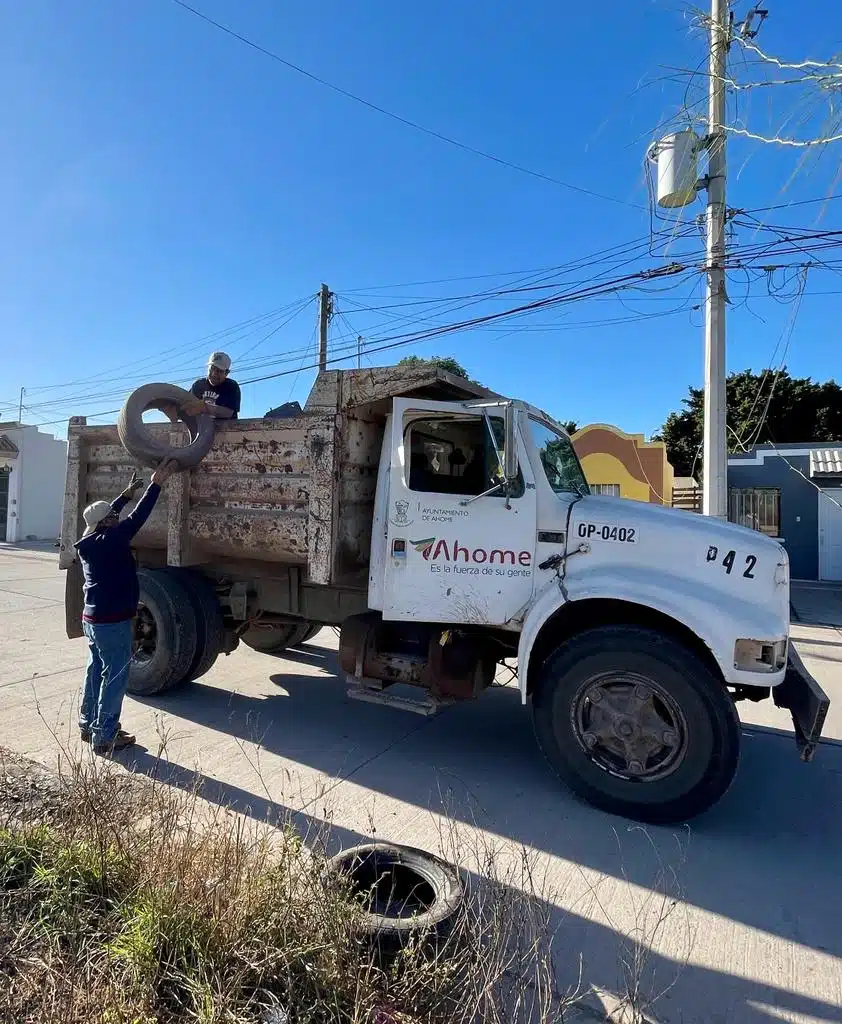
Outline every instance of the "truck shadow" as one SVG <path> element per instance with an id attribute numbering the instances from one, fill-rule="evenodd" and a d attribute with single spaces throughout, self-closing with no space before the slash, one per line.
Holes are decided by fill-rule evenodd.
<path id="1" fill-rule="evenodd" d="M 632 839 L 641 834 L 626 822 L 583 805 L 557 782 L 535 746 L 528 714 L 516 690 L 496 687 L 471 704 L 453 706 L 432 720 L 349 700 L 332 672 L 332 657 L 325 658 L 323 675 L 275 674 L 265 683 L 249 683 L 246 692 L 232 692 L 201 682 L 154 701 L 154 706 L 178 718 L 259 746 L 268 790 L 285 793 L 296 774 L 309 779 L 298 798 L 278 800 L 296 810 L 313 794 L 312 775 L 301 768 L 316 769 L 331 787 L 348 779 L 374 796 L 380 794 L 420 808 L 441 812 L 495 835 L 611 877 L 620 877 L 646 888 L 651 877 L 650 851 L 669 864 L 675 861 L 677 834 L 687 849 L 681 868 L 683 896 L 690 904 L 833 956 L 842 956 L 842 890 L 838 876 L 842 855 L 842 745 L 823 744 L 812 766 L 798 761 L 791 733 L 753 726 L 745 728 L 741 769 L 731 790 L 716 807 L 684 829 L 649 827 L 643 844 Z"/>
<path id="2" fill-rule="evenodd" d="M 643 999 L 666 991 L 651 1008 L 658 1020 L 670 1024 L 709 1024 L 713 1021 L 738 1021 L 742 1024 L 765 1024 L 799 1014 L 817 1021 L 842 1022 L 842 1009 L 836 1004 L 698 965 L 692 961 L 698 937 L 678 919 L 683 912 L 679 903 L 665 926 L 675 940 L 668 954 L 648 952 L 641 978 Z M 634 943 L 609 920 L 607 924 L 564 908 L 554 898 L 532 892 L 529 899 L 537 916 L 546 922 L 541 945 L 547 949 L 551 943 L 556 977 L 561 989 L 574 988 L 581 974 L 583 992 L 595 990 L 616 997 L 628 991 L 625 966 L 634 955 Z M 330 854 L 338 850 L 371 841 L 371 836 L 338 826 L 309 812 L 296 810 L 260 794 L 218 780 L 139 749 L 121 759 L 126 769 L 275 827 L 292 824 L 307 842 Z M 649 855 L 638 859 L 638 883 L 646 885 L 655 911 L 677 894 L 662 884 L 659 859 L 647 842 L 636 844 Z M 469 892 L 487 891 L 487 881 L 468 870 L 463 873 Z M 502 883 L 498 885 L 503 903 L 509 906 L 519 903 L 521 891 Z M 597 1006 L 593 994 L 585 1000 L 587 1006 Z M 607 826 L 610 822 L 596 812 L 589 811 Z M 645 945 L 648 937 L 644 931 L 640 940 Z M 652 937 L 663 941 L 662 933 Z"/>

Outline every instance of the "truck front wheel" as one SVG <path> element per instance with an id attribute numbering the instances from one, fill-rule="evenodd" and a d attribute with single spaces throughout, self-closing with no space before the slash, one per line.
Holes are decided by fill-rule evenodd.
<path id="1" fill-rule="evenodd" d="M 739 721 L 732 701 L 723 684 L 696 655 L 675 640 L 656 631 L 639 627 L 605 626 L 583 632 L 562 643 L 542 665 L 533 695 L 533 723 L 540 748 L 561 779 L 578 795 L 603 810 L 653 824 L 687 820 L 709 808 L 725 793 L 734 778 L 739 758 Z"/>

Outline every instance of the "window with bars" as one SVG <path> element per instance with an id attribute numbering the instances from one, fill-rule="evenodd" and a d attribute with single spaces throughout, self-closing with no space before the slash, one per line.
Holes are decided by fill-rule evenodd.
<path id="1" fill-rule="evenodd" d="M 597 494 L 617 497 L 621 497 L 620 484 L 590 484 L 589 486 L 592 494 Z"/>
<path id="2" fill-rule="evenodd" d="M 771 537 L 780 537 L 780 490 L 776 488 L 730 488 L 729 493 L 729 521 L 754 529 Z"/>

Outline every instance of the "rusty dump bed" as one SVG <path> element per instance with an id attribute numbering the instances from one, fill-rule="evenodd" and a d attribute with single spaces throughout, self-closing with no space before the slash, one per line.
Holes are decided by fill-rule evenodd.
<path id="1" fill-rule="evenodd" d="M 487 390 L 440 370 L 423 366 L 321 372 L 300 415 L 290 418 L 217 421 L 215 444 L 197 468 L 172 477 L 135 543 L 143 563 L 181 566 L 211 564 L 218 570 L 246 564 L 255 576 L 271 575 L 273 566 L 299 566 L 305 579 L 317 584 L 345 584 L 364 577 L 369 557 L 376 480 L 385 420 L 395 396 L 461 400 L 492 395 Z M 84 417 L 72 417 L 68 431 L 69 443 L 60 563 L 66 569 L 74 560 L 73 544 L 83 532 L 82 509 L 93 500 L 111 500 L 126 486 L 135 464 L 118 440 L 116 426 L 87 425 Z M 183 445 L 186 427 L 163 423 L 153 428 Z"/>

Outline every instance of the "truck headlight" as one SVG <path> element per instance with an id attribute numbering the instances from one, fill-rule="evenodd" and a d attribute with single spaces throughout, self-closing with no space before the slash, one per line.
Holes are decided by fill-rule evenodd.
<path id="1" fill-rule="evenodd" d="M 740 670 L 760 673 L 764 672 L 768 673 L 780 671 L 786 664 L 787 650 L 787 639 L 772 641 L 749 639 L 738 639 L 735 644 L 734 661 L 735 668 Z"/>

